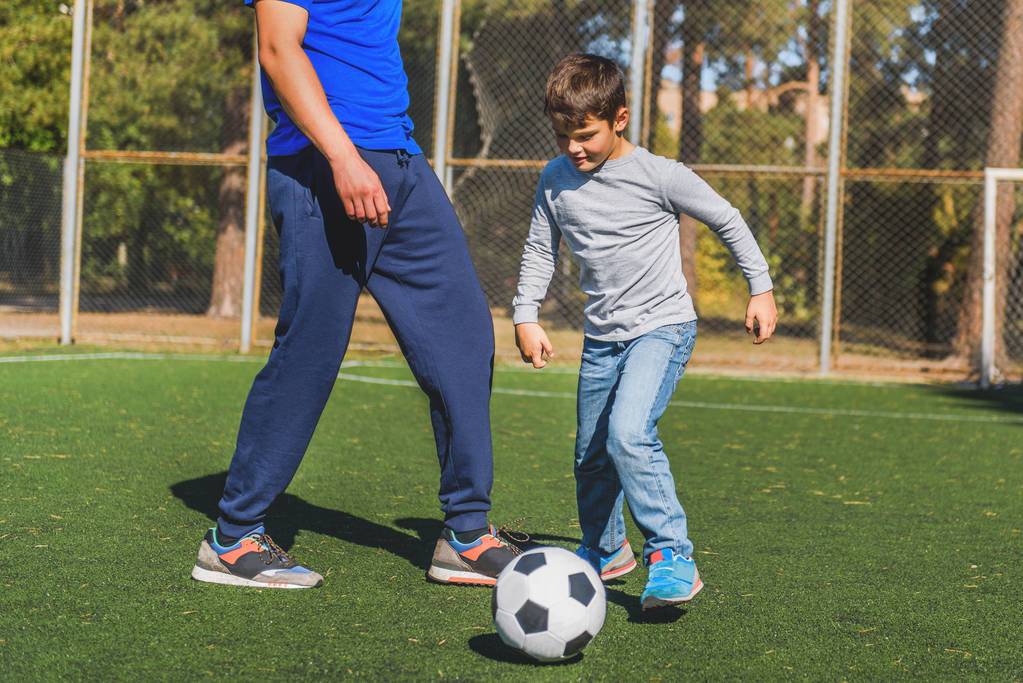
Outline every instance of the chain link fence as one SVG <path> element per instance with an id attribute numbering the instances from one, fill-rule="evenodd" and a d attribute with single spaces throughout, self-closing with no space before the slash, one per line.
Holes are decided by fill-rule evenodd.
<path id="1" fill-rule="evenodd" d="M 826 177 L 832 94 L 835 3 L 705 0 L 649 4 L 651 22 L 645 72 L 630 62 L 636 4 L 627 0 L 579 3 L 552 0 L 519 4 L 492 0 L 463 24 L 463 69 L 473 90 L 458 90 L 458 108 L 475 110 L 481 134 L 455 140 L 453 196 L 466 227 L 493 306 L 508 311 L 539 167 L 558 153 L 542 110 L 544 80 L 557 58 L 571 51 L 596 52 L 617 61 L 635 89 L 637 72 L 644 73 L 644 110 L 632 115 L 639 141 L 654 152 L 685 161 L 742 211 L 770 261 L 781 315 L 778 344 L 769 352 L 748 353 L 727 342 L 742 336 L 746 289 L 727 252 L 705 228 L 681 217 L 680 232 L 702 326 L 696 359 L 784 368 L 816 368 L 821 321 Z M 1023 82 L 1015 71 L 999 68 L 1000 45 L 1007 44 L 1006 2 L 968 3 L 886 0 L 851 4 L 846 86 L 840 94 L 845 109 L 838 216 L 832 369 L 867 372 L 903 371 L 960 377 L 975 373 L 976 340 L 967 333 L 981 311 L 967 295 L 982 286 L 969 261 L 976 255 L 985 150 L 1001 144 L 1016 152 L 1012 165 L 1019 164 L 1019 128 L 992 129 L 997 79 L 1013 79 L 1006 90 L 1023 99 Z M 1005 306 L 998 364 L 1005 375 L 1019 378 L 1020 219 L 1018 209 L 999 244 Z M 581 306 L 574 267 L 563 253 L 561 273 L 555 278 L 542 315 L 548 325 L 579 330 Z"/>
<path id="2" fill-rule="evenodd" d="M 558 151 L 542 110 L 545 78 L 556 60 L 572 51 L 594 52 L 616 60 L 640 96 L 628 135 L 656 153 L 684 161 L 741 210 L 771 263 L 782 318 L 777 340 L 752 352 L 742 328 L 747 290 L 729 255 L 706 228 L 680 217 L 685 266 L 701 318 L 701 340 L 693 363 L 764 370 L 816 371 L 820 361 L 822 311 L 833 310 L 831 370 L 854 373 L 897 373 L 961 379 L 975 375 L 981 270 L 978 262 L 984 166 L 1019 166 L 1020 135 L 1008 100 L 1023 97 L 1006 8 L 1022 0 L 964 3 L 945 0 L 852 0 L 845 87 L 838 93 L 844 114 L 833 308 L 823 302 L 835 9 L 833 0 L 697 0 L 640 4 L 633 0 L 461 0 L 455 38 L 456 57 L 451 104 L 446 183 L 464 226 L 505 354 L 514 355 L 508 318 L 539 171 Z M 242 300 L 246 171 L 253 41 L 251 11 L 232 3 L 96 0 L 92 1 L 76 339 L 196 342 L 237 348 Z M 61 157 L 0 149 L 0 327 L 5 337 L 56 336 L 60 265 Z M 1007 183 L 998 236 L 998 365 L 1008 381 L 1023 375 L 1023 217 L 1019 184 Z M 418 143 L 429 152 L 434 149 L 435 91 L 443 48 L 437 38 L 443 4 L 438 0 L 406 0 L 401 37 Z M 579 343 L 583 304 L 576 267 L 565 252 L 542 314 L 568 356 Z M 257 343 L 268 344 L 280 298 L 275 230 L 264 218 L 257 271 Z M 56 55 L 70 46 L 70 17 L 48 49 Z M 53 85 L 53 98 L 66 98 L 66 81 Z"/>
<path id="3" fill-rule="evenodd" d="M 59 337 L 59 324 L 55 315 L 58 307 L 61 240 L 61 192 L 62 158 L 54 155 L 0 149 L 0 311 L 21 315 L 5 317 L 2 327 L 4 337 Z"/>

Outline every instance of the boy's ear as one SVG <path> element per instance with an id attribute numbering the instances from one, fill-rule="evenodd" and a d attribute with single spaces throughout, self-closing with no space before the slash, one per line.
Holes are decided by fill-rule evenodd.
<path id="1" fill-rule="evenodd" d="M 623 132 L 627 125 L 629 120 L 629 111 L 627 107 L 623 106 L 618 109 L 613 126 L 615 133 L 620 134 Z"/>

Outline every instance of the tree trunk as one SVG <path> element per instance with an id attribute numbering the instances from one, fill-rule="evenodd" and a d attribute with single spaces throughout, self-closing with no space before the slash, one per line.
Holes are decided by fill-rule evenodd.
<path id="1" fill-rule="evenodd" d="M 751 111 L 755 109 L 754 100 L 756 96 L 755 79 L 755 57 L 752 45 L 747 42 L 744 52 L 744 85 L 746 92 L 746 109 Z"/>
<path id="2" fill-rule="evenodd" d="M 702 70 L 704 57 L 704 44 L 702 40 L 702 27 L 687 15 L 682 32 L 683 42 L 682 113 L 679 152 L 679 160 L 688 165 L 699 164 L 702 145 L 702 113 L 699 106 Z M 697 247 L 697 234 L 699 223 L 694 219 L 685 215 L 680 215 L 679 230 L 683 274 L 687 282 L 688 291 L 695 301 L 698 289 L 695 261 Z"/>
<path id="3" fill-rule="evenodd" d="M 245 166 L 229 166 L 226 171 L 220 185 L 219 195 L 220 221 L 217 235 L 211 298 L 207 315 L 213 317 L 240 317 L 242 310 L 242 297 L 244 273 L 245 241 L 244 229 L 247 179 Z M 221 139 L 223 152 L 227 154 L 243 154 L 247 147 L 247 125 L 249 105 L 249 89 L 239 88 L 228 93 Z"/>
<path id="4" fill-rule="evenodd" d="M 815 168 L 819 162 L 816 147 L 819 128 L 816 113 L 820 96 L 820 66 L 817 52 L 821 22 L 818 13 L 818 0 L 807 0 L 807 38 L 805 56 L 807 64 L 807 80 L 805 94 L 806 111 L 804 157 L 804 167 Z M 816 179 L 815 175 L 806 175 L 803 180 L 801 204 L 801 215 L 804 225 L 808 226 L 812 215 L 815 201 Z"/>
<path id="5" fill-rule="evenodd" d="M 956 58 L 944 47 L 948 41 L 949 24 L 954 0 L 940 0 L 936 17 L 931 29 L 934 35 L 933 43 L 943 47 L 936 55 L 934 69 L 932 93 L 930 100 L 926 134 L 922 143 L 923 151 L 922 159 L 923 169 L 936 169 L 940 160 L 939 144 L 949 125 L 949 99 L 962 96 L 962 88 L 957 88 L 951 77 L 949 65 Z"/>
<path id="6" fill-rule="evenodd" d="M 651 61 L 651 80 L 648 95 L 645 119 L 649 122 L 644 140 L 644 146 L 654 152 L 660 113 L 659 98 L 661 82 L 661 72 L 665 65 L 667 48 L 671 34 L 671 17 L 676 5 L 668 0 L 656 0 L 651 24 L 652 32 Z M 632 124 L 639 125 L 640 121 Z"/>
<path id="7" fill-rule="evenodd" d="M 1023 136 L 1023 0 L 1008 0 L 1005 7 L 1001 44 L 996 71 L 985 163 L 988 167 L 1018 167 Z M 975 363 L 979 357 L 982 321 L 983 251 L 983 202 L 978 202 L 973 218 L 974 230 L 971 238 L 965 295 L 960 306 L 956 345 L 956 352 Z M 1014 193 L 1011 187 L 1003 186 L 997 191 L 996 232 L 996 267 L 995 338 L 996 362 L 1004 357 L 1003 337 L 1005 318 L 1006 277 L 1010 247 L 1010 223 L 1014 208 Z"/>

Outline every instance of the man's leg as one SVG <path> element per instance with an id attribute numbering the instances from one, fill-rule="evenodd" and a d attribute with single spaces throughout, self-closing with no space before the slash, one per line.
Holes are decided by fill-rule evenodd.
<path id="1" fill-rule="evenodd" d="M 325 222 L 318 197 L 336 195 L 330 170 L 320 156 L 312 151 L 270 160 L 268 188 L 273 219 L 280 233 L 280 270 L 284 292 L 274 342 L 267 364 L 256 376 L 246 402 L 220 508 L 217 529 L 208 532 L 192 575 L 199 580 L 240 585 L 267 585 L 273 587 L 306 587 L 322 583 L 320 576 L 297 565 L 264 533 L 262 522 L 271 503 L 286 489 L 298 468 L 332 388 L 349 339 L 361 284 L 382 236 L 364 226 L 330 214 Z"/>
<path id="2" fill-rule="evenodd" d="M 239 537 L 261 523 L 270 504 L 285 490 L 297 470 L 334 384 L 350 335 L 363 276 L 359 261 L 366 262 L 368 246 L 365 227 L 329 214 L 326 223 L 319 199 L 322 192 L 334 192 L 330 170 L 319 155 L 309 150 L 298 155 L 272 160 L 267 180 L 272 214 L 280 233 L 280 263 L 283 297 L 273 345 L 268 362 L 254 380 L 243 411 L 237 442 L 220 508 L 219 530 L 230 536 Z M 348 262 L 336 260 L 335 254 L 352 254 Z"/>
<path id="3" fill-rule="evenodd" d="M 505 545 L 496 545 L 487 523 L 493 475 L 489 406 L 494 354 L 493 322 L 466 245 L 464 233 L 444 190 L 424 157 L 390 153 L 367 153 L 363 155 L 381 178 L 400 178 L 400 191 L 389 195 L 392 211 L 386 237 L 366 285 L 381 307 L 422 390 L 428 397 L 440 468 L 439 497 L 452 548 L 463 548 L 462 540 L 474 543 L 485 536 L 484 547 L 475 544 L 468 552 L 474 566 L 456 576 L 438 576 L 431 570 L 431 578 L 453 582 L 492 583 L 492 577 L 512 556 Z"/>

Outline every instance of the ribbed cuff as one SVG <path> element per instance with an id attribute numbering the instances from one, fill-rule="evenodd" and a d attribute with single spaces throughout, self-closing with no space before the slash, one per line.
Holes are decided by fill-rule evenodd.
<path id="1" fill-rule="evenodd" d="M 538 314 L 539 308 L 531 305 L 520 305 L 514 307 L 513 316 L 513 324 L 528 323 L 533 323 L 538 322 Z"/>

